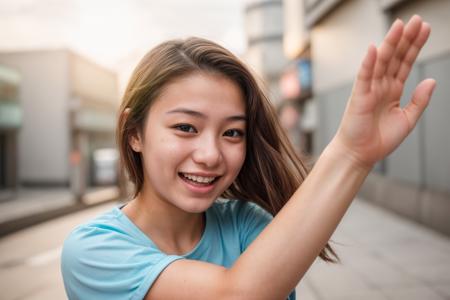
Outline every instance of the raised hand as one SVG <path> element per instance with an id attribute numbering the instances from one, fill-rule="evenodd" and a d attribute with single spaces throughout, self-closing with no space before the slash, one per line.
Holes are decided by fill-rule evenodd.
<path id="1" fill-rule="evenodd" d="M 395 21 L 379 47 L 370 46 L 360 68 L 340 126 L 336 135 L 331 143 L 332 147 L 337 147 L 351 158 L 364 167 L 370 168 L 379 160 L 385 157 L 395 149 L 407 136 L 415 126 L 420 116 L 427 106 L 436 83 L 433 79 L 427 79 L 418 84 L 409 103 L 404 108 L 400 107 L 400 100 L 404 87 L 405 82 L 420 51 L 430 34 L 430 26 L 418 16 L 413 16 L 405 26 L 401 20 Z"/>

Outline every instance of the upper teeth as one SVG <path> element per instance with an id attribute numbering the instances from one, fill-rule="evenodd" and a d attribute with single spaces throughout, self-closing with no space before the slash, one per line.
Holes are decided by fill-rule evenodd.
<path id="1" fill-rule="evenodd" d="M 183 176 L 193 181 L 199 182 L 202 183 L 208 183 L 212 182 L 215 178 L 216 177 L 205 177 L 192 175 L 183 173 Z"/>

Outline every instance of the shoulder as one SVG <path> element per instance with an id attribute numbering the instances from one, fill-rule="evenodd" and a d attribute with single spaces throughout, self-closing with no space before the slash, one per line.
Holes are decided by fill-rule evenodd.
<path id="1" fill-rule="evenodd" d="M 106 298 L 111 299 L 120 299 L 131 298 L 130 295 L 144 295 L 161 271 L 170 263 L 180 257 L 165 255 L 142 233 L 122 214 L 118 207 L 94 219 L 75 228 L 66 239 L 64 243 L 61 258 L 61 269 L 64 282 L 69 298 L 94 299 Z"/>
<path id="2" fill-rule="evenodd" d="M 125 224 L 120 219 L 119 208 L 116 207 L 111 210 L 83 224 L 77 226 L 67 237 L 64 242 L 63 249 L 63 259 L 69 258 L 72 256 L 76 256 L 86 254 L 92 255 L 99 251 L 104 251 L 113 250 L 118 247 L 125 245 L 129 247 L 139 246 L 139 241 L 133 238 L 132 235 Z"/>
<path id="3" fill-rule="evenodd" d="M 225 199 L 221 198 L 216 200 L 212 207 L 215 211 L 221 214 L 233 214 L 252 213 L 270 216 L 270 213 L 257 204 L 253 202 L 234 199 Z"/>
<path id="4" fill-rule="evenodd" d="M 273 218 L 271 214 L 257 204 L 251 202 L 238 200 L 227 200 L 219 199 L 211 208 L 211 209 L 220 223 L 224 224 L 223 227 L 234 228 L 238 234 L 242 251 L 246 249 L 248 246 L 271 221 Z"/>
<path id="5" fill-rule="evenodd" d="M 264 209 L 255 203 L 252 202 L 233 199 L 220 199 L 215 202 L 211 208 L 215 214 L 221 217 L 225 218 L 229 218 L 236 219 L 236 221 L 242 222 L 246 220 L 255 219 L 263 219 L 269 221 L 273 218 L 271 214 Z"/>

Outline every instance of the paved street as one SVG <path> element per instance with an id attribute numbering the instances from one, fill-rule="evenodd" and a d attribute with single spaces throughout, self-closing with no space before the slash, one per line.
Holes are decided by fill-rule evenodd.
<path id="1" fill-rule="evenodd" d="M 112 207 L 113 204 L 107 204 L 47 222 L 5 237 L 0 240 L 0 300 L 25 300 L 38 299 L 47 300 L 66 299 L 59 268 L 59 260 L 62 242 L 70 230 L 78 224 L 93 217 L 99 213 Z"/>
<path id="2" fill-rule="evenodd" d="M 357 200 L 352 206 L 333 237 L 334 245 L 342 260 L 342 265 L 330 265 L 317 260 L 298 287 L 298 300 L 351 300 L 356 299 L 370 300 L 374 299 L 407 300 L 441 300 L 450 299 L 450 239 L 364 202 Z M 0 239 L 0 300 L 66 299 L 59 271 L 59 258 L 62 242 L 69 231 L 77 224 L 91 218 L 102 211 L 109 209 L 114 204 L 107 204 L 51 221 Z"/>
<path id="3" fill-rule="evenodd" d="M 317 260 L 298 287 L 300 300 L 381 300 L 385 299 L 394 300 L 437 300 L 450 299 L 450 239 L 426 228 L 362 201 L 356 201 L 352 205 L 332 238 L 343 263 L 339 265 L 330 265 Z"/>

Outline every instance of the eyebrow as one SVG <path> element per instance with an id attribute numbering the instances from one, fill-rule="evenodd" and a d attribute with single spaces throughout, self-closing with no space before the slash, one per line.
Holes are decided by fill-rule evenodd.
<path id="1" fill-rule="evenodd" d="M 190 115 L 197 118 L 201 118 L 206 119 L 207 117 L 206 115 L 200 112 L 184 108 L 176 108 L 178 109 L 171 110 L 165 113 L 168 114 L 181 113 Z M 247 120 L 245 115 L 233 115 L 235 116 L 230 116 L 226 118 L 226 120 L 231 121 L 243 121 L 245 122 Z"/>

